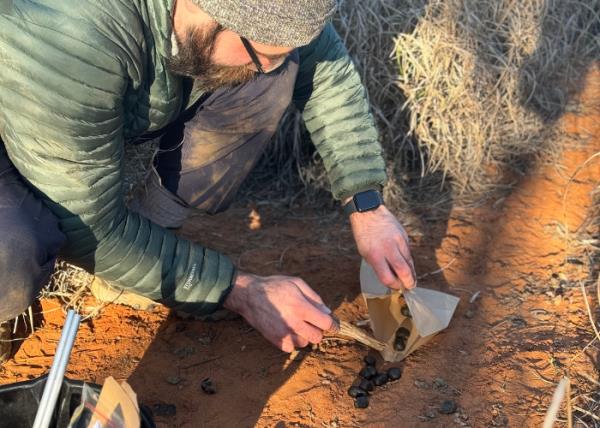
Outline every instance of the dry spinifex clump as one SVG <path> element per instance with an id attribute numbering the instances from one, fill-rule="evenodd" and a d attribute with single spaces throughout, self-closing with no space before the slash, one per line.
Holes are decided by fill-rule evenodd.
<path id="1" fill-rule="evenodd" d="M 598 1 L 578 0 L 431 0 L 413 32 L 398 35 L 396 43 L 396 57 L 399 74 L 398 83 L 407 98 L 405 106 L 410 116 L 410 131 L 424 150 L 424 162 L 429 169 L 440 171 L 451 178 L 457 195 L 482 194 L 497 184 L 507 166 L 518 167 L 524 172 L 532 159 L 557 153 L 561 149 L 555 122 L 570 105 L 577 92 L 580 79 L 593 61 L 600 58 L 600 45 L 597 41 L 600 5 Z"/>

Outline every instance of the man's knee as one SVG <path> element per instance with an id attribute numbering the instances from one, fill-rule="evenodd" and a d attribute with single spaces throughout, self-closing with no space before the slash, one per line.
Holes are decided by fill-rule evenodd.
<path id="1" fill-rule="evenodd" d="M 39 227 L 36 220 L 16 222 L 12 227 L 2 227 L 0 245 L 0 322 L 15 317 L 26 309 L 32 302 L 49 279 L 53 271 L 57 252 L 64 241 L 64 236 L 53 221 Z"/>

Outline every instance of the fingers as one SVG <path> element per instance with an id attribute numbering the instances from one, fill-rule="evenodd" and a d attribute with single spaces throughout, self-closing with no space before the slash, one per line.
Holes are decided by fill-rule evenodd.
<path id="1" fill-rule="evenodd" d="M 390 251 L 386 258 L 389 265 L 394 274 L 397 279 L 393 285 L 393 288 L 400 288 L 402 287 L 410 289 L 415 287 L 415 281 L 413 271 L 411 264 L 405 257 L 398 248 L 397 248 Z"/>
<path id="2" fill-rule="evenodd" d="M 309 342 L 307 339 L 299 335 L 292 335 L 292 340 L 295 346 L 295 348 L 303 348 L 307 346 L 308 346 Z"/>
<path id="3" fill-rule="evenodd" d="M 330 315 L 323 312 L 318 308 L 309 302 L 308 301 L 302 314 L 302 318 L 309 324 L 313 326 L 322 331 L 327 331 L 333 328 L 335 324 L 334 320 Z"/>
<path id="4" fill-rule="evenodd" d="M 295 330 L 298 336 L 308 341 L 309 343 L 316 344 L 320 343 L 323 338 L 323 332 L 319 329 L 310 324 L 304 322 Z"/>
<path id="5" fill-rule="evenodd" d="M 371 265 L 379 280 L 382 284 L 389 288 L 398 289 L 400 288 L 397 279 L 395 275 L 391 269 L 383 254 L 377 255 L 366 261 Z"/>
<path id="6" fill-rule="evenodd" d="M 276 346 L 280 348 L 283 352 L 290 353 L 294 351 L 296 347 L 296 344 L 292 336 L 293 335 L 288 335 L 283 338 L 282 338 L 280 342 L 273 342 Z"/>
<path id="7" fill-rule="evenodd" d="M 289 353 L 293 352 L 297 348 L 302 348 L 307 347 L 310 342 L 305 338 L 297 334 L 289 334 L 281 339 L 279 343 L 275 342 L 273 343 L 284 352 Z"/>
<path id="8" fill-rule="evenodd" d="M 306 282 L 299 278 L 292 278 L 292 282 L 296 285 L 305 297 L 315 306 L 324 312 L 330 315 L 331 311 L 325 304 L 322 299 Z"/>

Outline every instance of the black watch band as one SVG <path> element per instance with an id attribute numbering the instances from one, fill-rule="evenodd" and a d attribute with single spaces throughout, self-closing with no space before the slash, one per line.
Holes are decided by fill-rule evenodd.
<path id="1" fill-rule="evenodd" d="M 355 212 L 364 212 L 373 210 L 377 208 L 383 204 L 383 199 L 380 192 L 376 190 L 367 190 L 367 191 L 356 193 L 352 198 L 343 208 L 346 215 L 349 215 Z"/>

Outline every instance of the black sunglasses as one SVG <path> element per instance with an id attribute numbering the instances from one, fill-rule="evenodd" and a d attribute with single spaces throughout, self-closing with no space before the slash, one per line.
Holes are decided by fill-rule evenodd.
<path id="1" fill-rule="evenodd" d="M 272 60 L 271 67 L 267 70 L 265 70 L 258 57 L 257 53 L 254 49 L 251 44 L 245 37 L 239 36 L 242 42 L 256 69 L 259 74 L 268 74 L 274 71 L 284 64 L 289 54 L 282 55 L 276 60 Z"/>
<path id="2" fill-rule="evenodd" d="M 245 48 L 251 59 L 257 70 L 259 74 L 265 74 L 261 63 L 255 51 L 249 41 L 244 37 L 240 36 L 240 38 Z"/>

